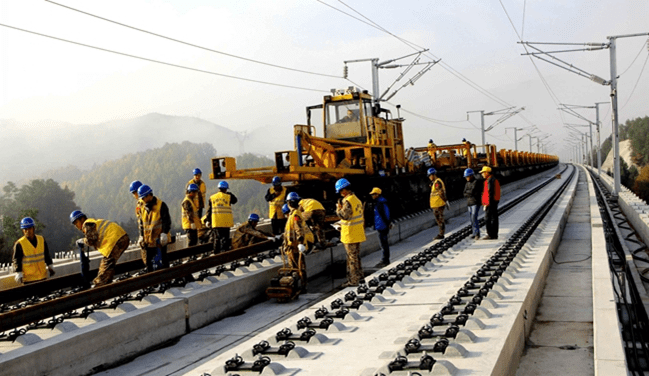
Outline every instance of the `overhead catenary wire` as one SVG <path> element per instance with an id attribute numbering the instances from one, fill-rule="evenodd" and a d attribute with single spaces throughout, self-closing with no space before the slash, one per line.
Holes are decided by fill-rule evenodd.
<path id="1" fill-rule="evenodd" d="M 320 92 L 329 92 L 326 90 L 318 89 L 294 86 L 247 78 L 220 73 L 181 65 L 148 58 L 108 49 L 53 36 L 24 29 L 13 26 L 0 23 L 0 26 L 19 31 L 72 44 L 97 50 L 111 53 L 132 58 L 178 68 L 217 76 L 255 83 L 302 90 Z"/>
<path id="2" fill-rule="evenodd" d="M 623 109 L 628 103 L 632 97 L 638 85 L 642 76 L 644 70 L 647 64 L 647 61 L 649 61 L 649 53 L 648 53 L 637 80 L 632 90 L 629 95 L 629 96 L 621 108 Z"/>
<path id="3" fill-rule="evenodd" d="M 244 57 L 198 45 L 156 33 L 126 24 L 100 16 L 49 0 L 45 0 L 46 2 L 86 15 L 111 23 L 154 36 L 178 43 L 189 46 L 241 60 L 285 70 L 314 75 L 335 78 L 343 78 L 340 76 L 303 70 L 279 65 Z"/>

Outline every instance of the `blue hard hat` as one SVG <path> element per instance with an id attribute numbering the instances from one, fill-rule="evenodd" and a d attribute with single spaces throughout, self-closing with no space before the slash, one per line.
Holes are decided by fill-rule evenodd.
<path id="1" fill-rule="evenodd" d="M 70 223 L 74 224 L 75 221 L 80 218 L 84 216 L 85 216 L 85 214 L 79 210 L 74 210 L 70 215 Z"/>
<path id="2" fill-rule="evenodd" d="M 187 188 L 187 192 L 194 192 L 199 190 L 198 186 L 197 185 L 192 183 L 193 184 L 189 184 Z"/>
<path id="3" fill-rule="evenodd" d="M 336 193 L 340 193 L 341 190 L 350 186 L 351 184 L 347 179 L 343 178 L 340 178 L 335 184 Z"/>
<path id="4" fill-rule="evenodd" d="M 35 224 L 34 220 L 30 217 L 26 217 L 22 219 L 20 223 L 20 228 L 22 229 L 26 229 L 31 228 L 35 226 Z"/>
<path id="5" fill-rule="evenodd" d="M 282 212 L 285 214 L 288 214 L 290 211 L 290 209 L 288 205 L 286 204 L 284 204 L 282 208 Z"/>
<path id="6" fill-rule="evenodd" d="M 140 199 L 145 197 L 153 192 L 151 188 L 147 185 L 143 185 L 139 188 L 138 189 L 138 196 Z"/>
<path id="7" fill-rule="evenodd" d="M 427 175 L 429 176 L 437 173 L 436 169 L 431 167 L 427 171 Z"/>
<path id="8" fill-rule="evenodd" d="M 287 196 L 286 200 L 289 201 L 297 201 L 301 200 L 297 192 L 290 192 Z"/>
<path id="9" fill-rule="evenodd" d="M 202 174 L 202 172 L 199 168 L 195 168 L 193 171 L 193 175 Z"/>
<path id="10" fill-rule="evenodd" d="M 272 184 L 273 186 L 277 186 L 281 185 L 281 178 L 278 176 L 274 176 L 272 180 Z"/>
<path id="11" fill-rule="evenodd" d="M 429 139 L 429 143 L 433 143 L 433 139 Z"/>
<path id="12" fill-rule="evenodd" d="M 464 174 L 465 179 L 467 177 L 472 176 L 474 175 L 474 171 L 470 168 L 466 168 L 468 169 L 465 169 Z"/>
<path id="13" fill-rule="evenodd" d="M 129 187 L 129 191 L 132 193 L 134 193 L 138 191 L 139 187 L 143 185 L 139 180 L 136 180 L 132 182 Z"/>
<path id="14" fill-rule="evenodd" d="M 251 213 L 249 216 L 248 221 L 259 221 L 260 218 L 259 217 L 256 213 Z"/>
<path id="15" fill-rule="evenodd" d="M 229 187 L 228 183 L 225 181 L 221 181 L 220 183 L 219 181 L 218 188 L 221 189 L 228 189 Z"/>
<path id="16" fill-rule="evenodd" d="M 466 138 L 464 138 L 463 137 L 462 142 L 466 142 Z"/>

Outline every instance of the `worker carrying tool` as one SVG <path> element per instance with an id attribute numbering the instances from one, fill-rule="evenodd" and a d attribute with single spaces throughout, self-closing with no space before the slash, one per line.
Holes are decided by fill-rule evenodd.
<path id="1" fill-rule="evenodd" d="M 236 204 L 238 200 L 235 195 L 228 191 L 230 185 L 225 181 L 221 181 L 218 185 L 219 192 L 210 197 L 208 209 L 208 214 L 211 214 L 211 221 L 209 222 L 212 229 L 212 238 L 214 253 L 224 252 L 230 249 L 230 230 L 234 225 L 232 210 L 231 205 Z"/>
<path id="2" fill-rule="evenodd" d="M 308 198 L 299 200 L 299 206 L 301 210 L 301 214 L 303 219 L 306 223 L 313 231 L 317 240 L 316 247 L 318 249 L 324 249 L 328 246 L 332 246 L 327 241 L 324 234 L 326 212 L 324 207 L 321 203 L 314 199 Z"/>
<path id="3" fill-rule="evenodd" d="M 235 249 L 254 244 L 266 240 L 274 241 L 276 239 L 272 235 L 257 229 L 260 218 L 256 213 L 251 213 L 248 218 L 248 221 L 240 225 L 235 231 L 232 240 L 232 248 Z"/>
<path id="4" fill-rule="evenodd" d="M 197 185 L 192 183 L 188 185 L 185 197 L 181 203 L 182 217 L 182 229 L 186 232 L 188 240 L 188 247 L 195 246 L 198 242 L 198 231 L 201 229 L 202 225 L 198 211 L 198 208 L 195 203 L 195 198 L 201 194 Z"/>
<path id="5" fill-rule="evenodd" d="M 139 244 L 144 251 L 145 258 L 143 260 L 148 271 L 153 271 L 159 268 L 166 268 L 170 266 L 167 257 L 167 246 L 171 240 L 170 230 L 172 225 L 168 207 L 162 200 L 153 195 L 152 189 L 147 185 L 142 185 L 138 190 L 138 195 L 143 204 L 140 222 L 142 240 Z"/>
<path id="6" fill-rule="evenodd" d="M 194 184 L 198 187 L 198 194 L 193 197 L 194 205 L 196 206 L 199 218 L 203 216 L 203 209 L 205 208 L 206 198 L 206 184 L 201 180 L 202 172 L 199 168 L 195 168 L 192 172 L 194 176 L 186 185 L 186 191 L 189 187 L 189 185 Z"/>
<path id="7" fill-rule="evenodd" d="M 341 178 L 335 184 L 336 193 L 342 196 L 337 203 L 337 208 L 336 213 L 341 219 L 341 241 L 344 245 L 347 252 L 347 271 L 348 269 L 347 282 L 342 286 L 358 286 L 364 279 L 364 275 L 361 263 L 360 250 L 360 244 L 366 240 L 364 228 L 364 223 L 363 212 L 364 208 L 362 203 L 351 190 L 351 184 L 347 179 Z"/>
<path id="8" fill-rule="evenodd" d="M 51 278 L 55 273 L 51 256 L 47 244 L 43 236 L 35 234 L 35 221 L 30 217 L 25 217 L 20 222 L 20 227 L 24 235 L 14 243 L 13 257 L 12 258 L 15 275 L 15 282 L 26 284 L 48 279 L 48 271 Z"/>
<path id="9" fill-rule="evenodd" d="M 431 190 L 430 197 L 430 206 L 433 210 L 438 227 L 439 233 L 434 239 L 444 239 L 445 233 L 445 229 L 444 210 L 447 202 L 445 186 L 442 180 L 437 177 L 435 168 L 428 168 L 427 174 L 430 181 Z"/>
<path id="10" fill-rule="evenodd" d="M 114 222 L 102 219 L 96 219 L 88 218 L 82 211 L 76 210 L 70 214 L 70 221 L 74 226 L 85 234 L 85 238 L 77 240 L 78 245 L 82 244 L 87 247 L 93 247 L 103 255 L 97 276 L 92 282 L 96 288 L 97 287 L 111 283 L 115 272 L 115 267 L 123 252 L 128 248 L 130 241 L 128 235 L 124 229 Z"/>
<path id="11" fill-rule="evenodd" d="M 269 188 L 265 196 L 265 200 L 269 203 L 269 217 L 271 220 L 271 227 L 274 235 L 278 235 L 282 233 L 286 223 L 286 218 L 281 209 L 286 199 L 287 191 L 281 184 L 281 179 L 278 175 L 272 178 L 272 187 Z"/>

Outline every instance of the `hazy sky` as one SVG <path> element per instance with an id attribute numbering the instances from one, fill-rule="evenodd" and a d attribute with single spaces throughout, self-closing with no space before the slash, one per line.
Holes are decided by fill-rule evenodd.
<path id="1" fill-rule="evenodd" d="M 422 146 L 432 137 L 439 144 L 457 143 L 464 137 L 478 144 L 480 140 L 480 115 L 472 114 L 468 123 L 466 111 L 495 111 L 511 105 L 527 109 L 491 130 L 486 141 L 507 148 L 514 148 L 512 127 L 529 127 L 532 123 L 549 136 L 550 149 L 566 160 L 570 137 L 562 123 L 584 123 L 568 115 L 559 115 L 558 103 L 588 105 L 609 100 L 609 88 L 536 59 L 539 74 L 519 43 L 514 27 L 525 41 L 562 42 L 606 42 L 609 35 L 649 32 L 649 1 L 643 0 L 478 0 L 430 1 L 241 0 L 233 1 L 153 0 L 101 1 L 61 0 L 61 4 L 119 22 L 204 47 L 277 65 L 341 77 L 344 60 L 375 58 L 385 60 L 411 54 L 413 49 L 390 35 L 330 8 L 325 3 L 361 18 L 365 16 L 398 37 L 428 49 L 445 64 L 435 66 L 413 86 L 406 87 L 390 101 L 409 111 L 441 122 L 432 122 L 405 112 L 406 146 Z M 291 145 L 292 125 L 305 122 L 304 107 L 320 102 L 329 89 L 353 85 L 346 80 L 273 68 L 176 43 L 82 14 L 46 1 L 26 0 L 0 0 L 0 23 L 85 44 L 211 72 L 321 91 L 294 89 L 249 82 L 167 66 L 58 41 L 0 26 L 0 118 L 30 122 L 19 135 L 0 131 L 0 145 L 17 137 L 38 139 L 39 128 L 66 130 L 64 123 L 89 124 L 134 117 L 153 112 L 200 117 L 238 131 L 271 125 L 286 134 L 287 145 Z M 621 121 L 649 114 L 649 67 L 640 75 L 648 55 L 647 36 L 618 40 L 619 107 Z M 609 50 L 561 54 L 557 56 L 587 72 L 609 79 Z M 372 88 L 369 63 L 349 64 L 349 78 L 363 88 Z M 401 70 L 380 70 L 381 89 L 388 88 Z M 602 140 L 611 133 L 609 105 L 603 105 L 600 116 L 603 122 Z M 451 71 L 481 87 L 489 96 L 466 84 Z M 582 110 L 584 115 L 595 121 L 595 110 Z M 519 149 L 528 149 L 527 138 L 519 142 Z M 498 116 L 486 116 L 485 123 L 491 125 Z M 512 19 L 513 28 L 503 7 Z"/>

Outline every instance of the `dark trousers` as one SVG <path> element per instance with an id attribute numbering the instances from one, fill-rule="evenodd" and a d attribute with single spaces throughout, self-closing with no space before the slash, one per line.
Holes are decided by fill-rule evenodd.
<path id="1" fill-rule="evenodd" d="M 383 250 L 382 262 L 386 265 L 390 263 L 390 253 L 388 239 L 389 232 L 389 228 L 387 229 L 381 230 L 377 230 L 382 250 Z"/>
<path id="2" fill-rule="evenodd" d="M 221 228 L 214 228 L 213 239 L 213 243 L 214 253 L 216 254 L 227 251 L 231 248 L 230 233 L 230 227 L 223 227 Z"/>
<path id="3" fill-rule="evenodd" d="M 272 219 L 271 220 L 271 224 L 273 235 L 279 235 L 283 233 L 285 228 L 287 219 L 278 219 L 274 218 Z"/>
<path id="4" fill-rule="evenodd" d="M 146 267 L 148 272 L 156 270 L 160 268 L 169 268 L 169 262 L 167 256 L 167 246 L 163 247 L 146 247 L 145 251 L 146 253 Z"/>
<path id="5" fill-rule="evenodd" d="M 485 214 L 486 230 L 489 237 L 493 239 L 497 239 L 498 237 L 499 222 L 498 217 L 498 205 L 499 201 L 494 201 L 485 209 Z"/>
<path id="6" fill-rule="evenodd" d="M 186 229 L 185 231 L 187 235 L 188 243 L 188 247 L 190 247 L 196 245 L 198 242 L 198 230 Z"/>

